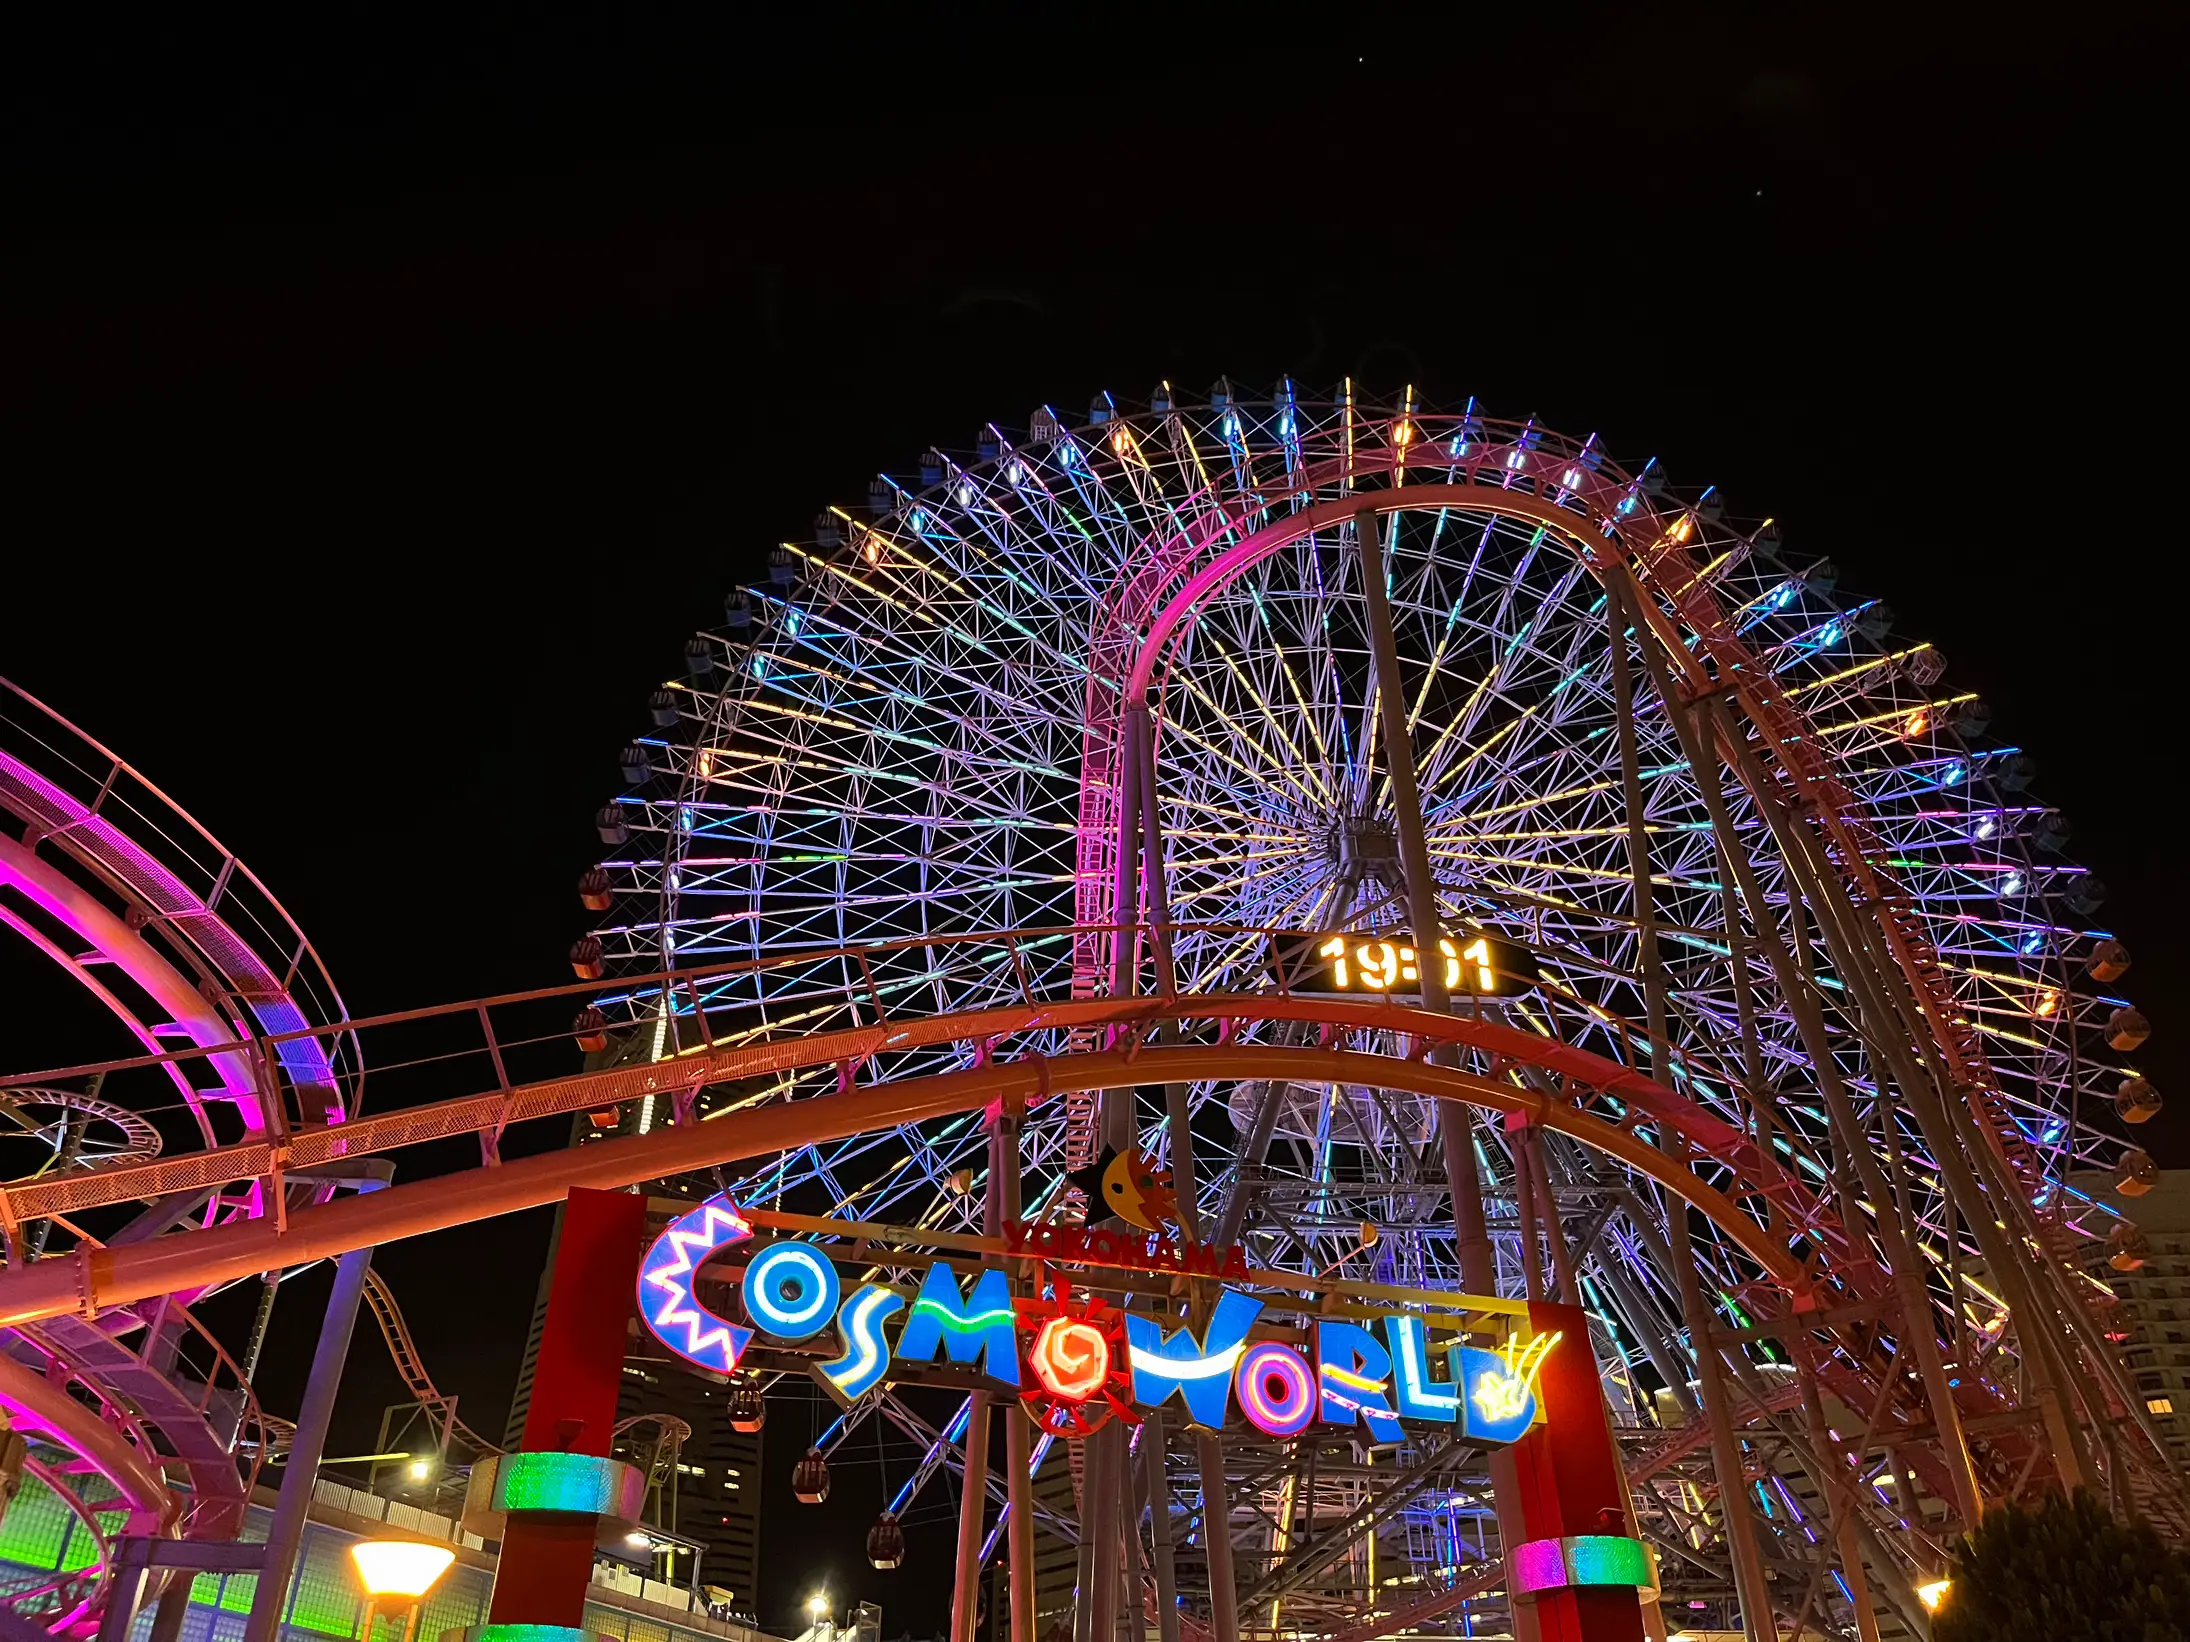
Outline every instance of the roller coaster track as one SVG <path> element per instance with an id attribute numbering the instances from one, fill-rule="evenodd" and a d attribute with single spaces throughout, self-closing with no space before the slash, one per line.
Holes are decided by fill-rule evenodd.
<path id="1" fill-rule="evenodd" d="M 1813 1363 L 1823 1390 L 1854 1407 L 1878 1404 L 1886 1431 L 1921 1432 L 1931 1421 L 1914 1390 L 1876 1363 L 1869 1326 L 1851 1333 L 1842 1319 L 1892 1306 L 1889 1283 L 1825 1195 L 1757 1145 L 1754 1130 L 1639 1071 L 1654 1058 L 1625 1023 L 1608 1022 L 1610 1057 L 1561 1038 L 1566 1016 L 1553 1013 L 1546 1034 L 1360 998 L 1258 992 L 1113 999 L 1019 997 L 984 1008 L 813 1031 L 797 1009 L 773 1037 L 712 1027 L 708 1043 L 676 1057 L 487 1088 L 476 1094 L 293 1130 L 279 1157 L 264 1140 L 40 1182 L 0 1193 L 0 1217 L 15 1219 L 349 1163 L 365 1155 L 468 1134 L 498 1138 L 510 1124 L 650 1099 L 678 1113 L 668 1125 L 567 1150 L 487 1165 L 291 1212 L 285 1224 L 251 1219 L 121 1247 L 78 1246 L 0 1274 L 0 1328 L 130 1302 L 557 1201 L 572 1187 L 620 1188 L 670 1174 L 1008 1102 L 1043 1103 L 1126 1083 L 1258 1079 L 1381 1087 L 1521 1115 L 1655 1180 L 1702 1212 L 1753 1264 L 1731 1297 Z M 834 1067 L 835 1091 L 695 1117 L 692 1097 L 698 1088 Z M 559 1012 L 582 987 L 554 988 L 344 1024 L 361 1034 L 451 1014 L 471 1017 L 494 1047 L 497 1015 L 522 1007 Z M 1018 931 L 922 942 L 938 962 L 983 962 L 1026 941 L 1057 942 L 1057 931 Z M 922 1049 L 955 1045 L 959 1070 L 866 1082 L 878 1058 Z M 1958 1388 L 1962 1415 L 1992 1423 L 2013 1404 L 2012 1388 L 1971 1375 Z M 447 1410 L 403 1330 L 383 1322 L 400 1367 L 427 1406 Z M 1707 1169 L 1708 1180 L 1635 1131 L 1639 1122 L 1671 1133 Z M 739 964 L 656 977 L 693 995 Z M 1494 1080 L 1439 1063 L 1445 1043 L 1504 1073 Z M 2016 1465 L 2024 1438 L 2002 1427 L 1996 1459 Z M 1691 1072 L 1739 1089 L 1690 1051 L 1681 1057 Z M 845 948 L 855 970 L 886 947 Z M 1032 1053 L 1035 1042 L 1071 1046 L 1062 1053 Z M 1920 1443 L 1910 1458 L 1923 1470 L 1932 1458 Z"/>
<path id="2" fill-rule="evenodd" d="M 377 1271 L 368 1270 L 364 1294 L 399 1374 L 413 1398 L 446 1437 L 460 1439 L 479 1456 L 501 1454 L 501 1447 L 486 1440 L 455 1416 L 455 1400 L 440 1392 L 428 1373 L 401 1310 L 385 1277 Z"/>

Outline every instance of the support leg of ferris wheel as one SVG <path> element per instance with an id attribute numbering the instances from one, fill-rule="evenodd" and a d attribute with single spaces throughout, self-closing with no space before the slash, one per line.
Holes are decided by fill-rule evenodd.
<path id="1" fill-rule="evenodd" d="M 1747 1490 L 1719 1360 L 1710 1343 L 1711 1312 L 1703 1297 L 1692 1254 L 1686 1202 L 1667 1194 L 1667 1226 L 1669 1255 L 1695 1362 L 1719 1489 L 1721 1519 L 1729 1546 L 1744 1628 L 1750 1637 L 1777 1635 L 1747 1506 Z M 1638 756 L 1632 720 L 1632 688 L 1625 655 L 1625 627 L 1635 625 L 1638 643 L 1658 680 L 1649 634 L 1629 600 L 1629 585 L 1623 566 L 1605 575 L 1612 634 L 1615 692 L 1629 699 L 1615 705 L 1623 787 L 1628 809 L 1628 842 L 1655 1057 L 1663 1053 L 1664 985 L 1658 968 L 1648 862 L 1642 818 Z M 1669 717 L 1677 711 L 1659 681 Z M 1724 828 L 1719 809 L 1712 811 L 1713 826 Z M 1712 784 L 1699 775 L 1697 785 L 1709 793 Z M 1654 1064 L 1653 1075 L 1668 1075 Z"/>
<path id="2" fill-rule="evenodd" d="M 1008 1406 L 1005 1416 L 1007 1479 L 1007 1560 L 1009 1572 L 1011 1642 L 1035 1642 L 1032 1478 L 1029 1420 L 1022 1409 Z M 1000 1103 L 993 1122 L 990 1181 L 993 1201 L 1004 1219 L 1017 1220 L 1022 1212 L 1021 1121 L 1024 1109 L 1007 1101 Z"/>
<path id="3" fill-rule="evenodd" d="M 1453 1008 L 1441 964 L 1431 962 L 1443 933 L 1416 775 L 1417 767 L 1385 581 L 1385 559 L 1373 505 L 1357 510 L 1354 523 L 1371 655 L 1372 679 L 1377 690 L 1379 731 L 1389 773 L 1396 835 L 1417 953 L 1423 1008 L 1449 1014 Z M 1452 1198 L 1463 1283 L 1483 1293 L 1496 1293 L 1495 1254 L 1488 1233 L 1472 1140 L 1473 1114 L 1468 1108 L 1448 1106 L 1440 1115 L 1441 1142 Z M 1516 1461 L 1510 1449 L 1499 1448 L 1488 1456 L 1502 1549 L 1526 1539 Z M 1511 1619 L 1517 1642 L 1535 1642 L 1541 1630 L 1533 1604 L 1511 1602 Z M 1523 1270 L 1534 1271 L 1532 1240 L 1524 1237 Z"/>
<path id="4" fill-rule="evenodd" d="M 1639 629 L 1660 697 L 1692 768 L 1730 876 L 1748 910 L 1755 934 L 1793 1015 L 1817 1073 L 1820 1092 L 1839 1145 L 1850 1158 L 1874 1204 L 1875 1220 L 1882 1238 L 1939 1435 L 1939 1443 L 1962 1520 L 1973 1527 L 1982 1512 L 1982 1496 L 1939 1349 L 1930 1298 L 1919 1277 L 1909 1231 L 1899 1209 L 1906 1196 L 1889 1182 L 1867 1137 L 1861 1131 L 1830 1050 L 1816 1003 L 1788 956 L 1752 866 L 1735 833 L 1717 777 L 1714 738 L 1666 692 L 1672 687 Z M 1729 906 L 1728 929 L 1737 922 Z"/>
<path id="5" fill-rule="evenodd" d="M 1888 1065 L 1939 1164 L 1942 1177 L 2001 1282 L 2012 1314 L 2031 1323 L 2017 1332 L 2030 1340 L 2030 1364 L 2057 1471 L 2065 1489 L 2087 1482 L 2090 1469 L 2069 1406 L 2071 1378 L 2060 1359 L 2057 1340 L 2017 1252 L 1995 1223 L 1993 1196 L 2010 1216 L 2023 1206 L 2012 1182 L 1992 1181 L 1993 1195 L 1981 1190 L 1976 1176 L 1985 1163 L 1981 1141 L 1966 1153 L 1930 1067 L 1919 1064 L 1906 1045 L 1928 1042 L 1929 1023 L 1899 1009 L 1899 988 L 1880 984 L 1880 963 L 1891 960 L 1873 947 L 1838 875 L 1813 855 L 1811 829 L 1785 813 L 1774 797 L 1768 775 L 1729 719 L 1714 719 L 1717 738 L 1737 762 L 1780 849 L 1788 872 L 1811 908 L 1835 965 L 1852 992 L 1872 1051 Z M 1913 1328 L 1922 1358 L 1937 1358 L 1926 1299 L 1926 1327 Z M 1723 814 L 1723 798 L 1714 783 L 1698 781 L 1707 803 Z M 1798 1021 L 1812 1004 L 1806 988 L 1789 993 Z M 1867 1145 L 1856 1145 L 1852 1155 L 1875 1169 L 1875 1156 Z M 1953 1409 L 1926 1376 L 1932 1402 Z M 1707 738 L 1689 725 L 1683 748 Z M 1942 1412 L 1941 1432 L 1955 1415 Z M 1753 875 L 1744 897 L 1755 893 Z M 1676 729 L 1688 722 L 1675 714 Z"/>

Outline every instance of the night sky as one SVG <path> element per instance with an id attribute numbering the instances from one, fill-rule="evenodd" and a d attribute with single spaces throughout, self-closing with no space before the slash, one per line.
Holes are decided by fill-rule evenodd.
<path id="1" fill-rule="evenodd" d="M 254 866 L 301 920 L 359 1014 L 565 981 L 594 809 L 617 788 L 616 756 L 692 632 L 825 502 L 861 502 L 868 477 L 1050 404 L 1292 377 L 1542 418 L 1782 521 L 1790 556 L 1832 555 L 1849 590 L 1884 597 L 2040 765 L 2036 794 L 2066 811 L 2136 963 L 2125 985 L 2157 1023 L 2145 1066 L 2177 1104 L 2147 1131 L 2164 1163 L 2190 1163 L 2176 803 L 2185 575 L 2171 487 L 2182 466 L 2170 358 L 2180 344 L 2171 42 L 2076 32 L 2099 8 L 1926 36 L 1916 7 L 1587 17 L 1574 7 L 893 9 L 882 22 L 823 6 L 700 26 L 629 8 L 570 23 L 446 18 L 412 31 L 365 7 L 254 20 L 102 14 L 95 29 L 0 47 L 1 670 L 125 753 Z M 538 1212 L 382 1251 L 432 1368 L 482 1430 L 499 1431 L 548 1226 Z M 763 1619 L 781 1627 L 826 1563 L 886 1607 L 887 1631 L 942 1626 L 948 1533 L 923 1532 L 903 1573 L 873 1575 L 846 1541 L 876 1508 L 859 1483 L 826 1522 L 787 1503 L 791 1442 L 773 1444 Z M 72 1058 L 69 1011 L 26 977 L 0 1021 L 0 1063 L 24 1069 Z M 284 1297 L 263 1390 L 293 1411 L 325 1271 Z M 376 1341 L 359 1337 L 334 1451 L 362 1452 L 397 1384 Z"/>

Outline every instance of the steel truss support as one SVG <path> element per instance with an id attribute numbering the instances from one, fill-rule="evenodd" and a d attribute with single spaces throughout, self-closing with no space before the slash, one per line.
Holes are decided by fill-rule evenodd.
<path id="1" fill-rule="evenodd" d="M 1450 1015 L 1453 1005 L 1439 958 L 1444 928 L 1428 847 L 1417 776 L 1417 758 L 1409 725 L 1386 584 L 1386 561 L 1374 507 L 1364 504 L 1353 517 L 1367 621 L 1379 734 L 1389 772 L 1393 814 L 1425 1011 Z M 1495 1252 L 1489 1235 L 1474 1145 L 1475 1116 L 1471 1107 L 1448 1102 L 1439 1114 L 1440 1143 L 1450 1190 L 1458 1257 L 1464 1283 L 1479 1293 L 1497 1292 Z M 1509 1449 L 1498 1449 L 1488 1457 L 1502 1546 L 1525 1539 L 1516 1460 Z M 1527 1298 L 1541 1298 L 1541 1281 L 1535 1245 L 1524 1130 L 1512 1137 Z M 1536 1642 L 1540 1627 L 1533 1603 L 1510 1604 L 1517 1642 Z"/>
<path id="2" fill-rule="evenodd" d="M 1156 966 L 1159 993 L 1173 996 L 1177 980 L 1170 967 L 1168 890 L 1161 820 L 1156 799 L 1155 739 L 1149 707 L 1142 702 L 1129 708 L 1125 717 L 1121 785 L 1122 791 L 1114 901 L 1121 949 L 1127 944 L 1125 909 L 1135 904 L 1133 862 L 1140 855 L 1139 899 Z M 1216 1433 L 1196 1430 L 1193 1435 L 1203 1500 L 1203 1541 L 1210 1573 L 1212 1632 L 1216 1642 L 1238 1642 L 1238 1611 L 1230 1529 L 1230 1502 L 1221 1439 Z M 1186 1083 L 1174 1082 L 1165 1085 L 1171 1164 L 1180 1231 L 1189 1241 L 1201 1238 L 1194 1150 Z M 1131 1090 L 1125 1091 L 1116 1117 L 1105 1095 L 1106 1139 L 1122 1151 L 1138 1141 L 1129 1131 Z M 1137 1563 L 1138 1529 L 1121 1446 L 1116 1483 L 1126 1531 Z M 1121 996 L 1133 989 L 1134 970 L 1118 967 L 1115 984 Z M 1140 1625 L 1137 1571 L 1129 1602 L 1134 1626 Z M 1166 1458 L 1160 1443 L 1145 1458 L 1160 1473 Z M 1150 1488 L 1151 1499 L 1168 1499 L 1168 1479 Z M 1096 1585 L 1105 1582 L 1098 1563 L 1086 1564 Z M 1235 1190 L 1235 1203 L 1244 1213 L 1244 1192 Z M 1280 1095 L 1274 1087 L 1266 1098 L 1273 1109 Z M 1166 1606 L 1167 1622 L 1175 1628 L 1177 1616 Z M 1168 1520 L 1159 1545 L 1168 1550 Z M 1190 1316 L 1201 1309 L 1190 1301 Z"/>
<path id="3" fill-rule="evenodd" d="M 1462 1452 L 1461 1444 L 1447 1443 L 1414 1467 L 1398 1473 L 1349 1516 L 1312 1541 L 1241 1593 L 1240 1602 L 1250 1607 L 1299 1589 L 1334 1564 L 1362 1534 L 1373 1534 L 1378 1524 L 1404 1507 L 1438 1481 Z"/>
<path id="4" fill-rule="evenodd" d="M 368 1246 L 348 1252 L 339 1259 L 285 1473 L 268 1530 L 263 1562 L 244 1631 L 244 1642 L 273 1642 L 281 1627 L 295 1563 L 358 1310 L 363 1294 L 372 1252 Z"/>
<path id="5" fill-rule="evenodd" d="M 1723 1529 L 1728 1542 L 1744 1628 L 1751 1639 L 1776 1637 L 1776 1627 L 1749 1512 L 1741 1451 L 1732 1423 L 1721 1363 L 1710 1342 L 1713 1313 L 1702 1291 L 1691 1245 L 1687 1203 L 1667 1193 L 1665 1207 L 1668 1251 L 1695 1362 L 1718 1486 Z M 1627 796 L 1630 857 L 1636 918 L 1652 1024 L 1652 1076 L 1668 1080 L 1671 1069 L 1654 1063 L 1668 1052 L 1663 1033 L 1664 993 L 1656 945 L 1646 837 L 1642 825 L 1640 776 L 1632 720 L 1632 690 L 1625 658 L 1627 626 L 1635 625 L 1640 649 L 1658 678 L 1647 632 L 1642 631 L 1624 571 L 1613 570 L 1606 575 L 1616 693 L 1629 697 L 1616 712 L 1623 792 Z M 1678 1154 L 1679 1141 L 1661 1133 L 1661 1144 Z"/>

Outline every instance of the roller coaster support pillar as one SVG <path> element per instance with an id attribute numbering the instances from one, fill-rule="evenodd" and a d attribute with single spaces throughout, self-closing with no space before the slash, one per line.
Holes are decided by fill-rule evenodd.
<path id="1" fill-rule="evenodd" d="M 1159 1642 L 1179 1642 L 1175 1553 L 1170 1528 L 1170 1493 L 1166 1466 L 1167 1436 L 1161 1411 L 1148 1413 L 1143 1426 L 1142 1452 L 1144 1492 L 1150 1516 L 1152 1556 L 1156 1589 Z"/>
<path id="2" fill-rule="evenodd" d="M 951 1617 L 950 1642 L 973 1642 L 978 1620 L 978 1587 L 991 1438 L 992 1397 L 977 1390 L 970 1396 L 964 1444 L 957 1558 Z M 1006 1131 L 1006 1114 L 1000 1105 L 990 1116 L 983 1230 L 988 1237 L 1000 1236 L 1009 1196 L 1016 1198 L 1016 1190 L 1006 1185 L 1007 1175 L 1016 1183 L 1018 1164 L 1016 1125 Z M 1008 1402 L 1003 1405 L 1003 1418 L 1009 1422 L 1018 1411 Z M 1007 1487 L 1017 1478 L 1007 1469 Z"/>
<path id="3" fill-rule="evenodd" d="M 982 1520 L 987 1488 L 987 1463 L 990 1444 L 991 1399 L 978 1390 L 970 1395 L 963 1447 L 964 1460 L 956 1553 L 956 1576 L 952 1597 L 951 1642 L 973 1642 L 978 1616 L 977 1588 L 981 1574 Z"/>
<path id="4" fill-rule="evenodd" d="M 338 1259 L 333 1288 L 327 1306 L 284 1475 L 265 1543 L 266 1547 L 242 1642 L 272 1642 L 279 1632 L 336 1397 L 373 1251 L 368 1247 L 350 1251 Z"/>
<path id="5" fill-rule="evenodd" d="M 606 1457 L 610 1452 L 626 1337 L 645 1236 L 645 1199 L 637 1193 L 572 1189 L 561 1208 L 547 1306 L 520 1451 L 527 1454 L 560 1451 Z M 597 1532 L 597 1517 L 573 1512 L 510 1512 L 487 1616 L 488 1624 L 581 1627 Z"/>

